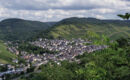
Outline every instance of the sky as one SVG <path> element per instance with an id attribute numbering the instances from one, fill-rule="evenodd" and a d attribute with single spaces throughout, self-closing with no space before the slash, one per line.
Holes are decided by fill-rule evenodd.
<path id="1" fill-rule="evenodd" d="M 117 16 L 117 14 L 125 14 L 126 12 L 130 13 L 130 0 L 0 0 L 0 20 L 2 20 L 8 18 L 18 18 L 30 20 L 43 21 L 41 22 L 53 21 L 57 21 L 61 20 L 65 18 L 74 17 L 92 17 L 100 19 L 120 19 Z"/>

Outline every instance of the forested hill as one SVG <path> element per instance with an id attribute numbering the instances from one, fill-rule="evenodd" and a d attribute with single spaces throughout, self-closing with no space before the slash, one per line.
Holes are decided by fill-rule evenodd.
<path id="1" fill-rule="evenodd" d="M 130 22 L 129 20 L 125 21 L 126 20 L 122 21 L 124 20 L 101 20 L 93 18 L 78 18 L 74 17 L 72 18 L 68 18 L 56 23 L 54 26 L 55 27 L 53 27 L 47 31 L 46 31 L 42 33 L 42 37 L 53 38 L 66 38 L 70 39 L 71 38 L 75 38 L 84 37 L 86 35 L 87 31 L 94 32 L 96 32 L 98 34 L 102 34 L 106 35 L 112 39 L 117 39 L 121 37 L 130 37 Z"/>
<path id="2" fill-rule="evenodd" d="M 46 23 L 35 21 L 24 20 L 22 19 L 12 18 L 10 19 L 6 19 L 0 22 L 0 39 L 7 40 L 25 40 L 30 38 L 35 35 L 41 31 L 43 31 L 49 28 L 54 24 L 56 23 L 52 22 L 46 22 Z"/>
<path id="3" fill-rule="evenodd" d="M 0 39 L 5 40 L 25 40 L 35 38 L 34 36 L 36 36 L 36 38 L 40 37 L 47 38 L 65 38 L 69 39 L 72 38 L 87 37 L 85 36 L 88 31 L 91 32 L 95 32 L 102 35 L 102 34 L 106 35 L 112 39 L 117 39 L 121 37 L 130 37 L 130 21 L 116 20 L 101 20 L 93 18 L 81 18 L 71 17 L 73 18 L 68 18 L 60 21 L 58 22 L 44 22 L 32 21 L 20 19 L 15 18 L 7 19 L 4 20 L 0 22 Z"/>

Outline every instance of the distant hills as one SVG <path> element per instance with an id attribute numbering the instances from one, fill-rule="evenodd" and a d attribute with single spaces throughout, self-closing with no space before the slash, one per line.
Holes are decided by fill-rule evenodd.
<path id="1" fill-rule="evenodd" d="M 24 40 L 36 38 L 42 37 L 45 38 L 68 38 L 66 39 L 85 37 L 85 36 L 88 31 L 98 33 L 96 34 L 102 35 L 102 34 L 106 35 L 112 39 L 117 39 L 121 37 L 130 37 L 130 21 L 116 20 L 101 20 L 93 18 L 81 18 L 74 17 L 70 18 L 64 19 L 58 22 L 46 22 L 32 21 L 20 19 L 13 18 L 11 19 L 6 19 L 0 22 L 0 39 L 7 40 Z"/>
<path id="2" fill-rule="evenodd" d="M 43 31 L 51 27 L 54 23 L 52 22 L 46 22 L 46 23 L 35 21 L 24 20 L 22 19 L 13 18 L 9 19 L 6 19 L 0 22 L 0 39 L 7 40 L 24 40 L 28 39 L 32 37 L 41 31 Z"/>
<path id="3" fill-rule="evenodd" d="M 56 38 L 69 38 L 67 39 L 74 38 L 78 38 L 82 37 L 82 38 L 86 36 L 87 32 L 87 31 L 94 32 L 100 35 L 104 34 L 105 35 L 106 35 L 112 39 L 117 39 L 121 37 L 130 37 L 130 21 L 114 20 L 101 20 L 93 18 L 78 18 L 74 17 L 72 18 L 68 18 L 56 23 L 52 28 L 45 32 L 43 32 L 43 37 Z"/>

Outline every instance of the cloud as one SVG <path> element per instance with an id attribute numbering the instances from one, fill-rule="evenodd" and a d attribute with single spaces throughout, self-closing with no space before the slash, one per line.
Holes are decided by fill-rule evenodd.
<path id="1" fill-rule="evenodd" d="M 7 8 L 14 9 L 18 9 L 33 10 L 40 10 L 55 9 L 59 9 L 74 10 L 89 9 L 100 8 L 104 7 L 105 8 L 121 8 L 126 7 L 128 3 L 127 2 L 129 1 L 117 0 L 101 0 L 103 1 L 99 0 L 63 0 L 65 1 L 61 0 L 30 0 L 32 1 L 28 0 L 12 0 L 14 1 L 10 0 L 1 0 L 1 5 Z"/>
<path id="2" fill-rule="evenodd" d="M 73 17 L 75 16 L 80 17 L 94 17 L 102 19 L 114 19 L 118 18 L 115 16 L 120 13 L 122 14 L 126 12 L 130 12 L 130 1 L 128 0 L 63 0 L 65 1 L 61 0 L 1 0 L 0 3 L 0 19 L 11 18 L 16 17 L 14 18 L 19 18 L 32 20 L 47 21 L 55 21 L 60 20 L 64 18 Z"/>

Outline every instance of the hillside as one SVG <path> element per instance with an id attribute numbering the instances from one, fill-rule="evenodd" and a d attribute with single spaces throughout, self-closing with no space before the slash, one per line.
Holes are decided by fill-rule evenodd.
<path id="1" fill-rule="evenodd" d="M 10 63 L 14 57 L 15 58 L 17 57 L 11 53 L 8 51 L 7 52 L 7 47 L 5 45 L 1 40 L 0 43 L 0 63 Z"/>
<path id="2" fill-rule="evenodd" d="M 121 37 L 130 37 L 130 21 L 114 20 L 101 20 L 93 18 L 78 18 L 74 17 L 72 18 L 68 18 L 63 20 L 56 23 L 57 22 L 44 22 L 32 21 L 20 19 L 13 18 L 11 19 L 7 19 L 0 22 L 0 39 L 5 40 L 31 40 L 36 36 L 35 38 L 39 37 L 50 38 L 65 38 L 69 39 L 74 38 L 79 38 L 79 37 L 83 38 L 85 37 L 87 32 L 89 31 L 91 32 L 95 32 L 99 34 L 104 34 L 111 38 L 112 39 L 117 39 Z"/>
<path id="3" fill-rule="evenodd" d="M 117 39 L 121 37 L 130 37 L 130 21 L 114 20 L 101 20 L 93 18 L 74 18 L 76 17 L 72 18 L 65 19 L 55 24 L 54 27 L 53 27 L 47 31 L 46 31 L 43 33 L 42 34 L 43 37 L 56 38 L 66 38 L 70 39 L 71 38 L 75 38 L 84 37 L 86 35 L 87 31 L 90 31 L 95 32 L 99 34 L 104 34 L 111 38 L 112 39 Z"/>
<path id="4" fill-rule="evenodd" d="M 0 22 L 0 39 L 7 40 L 24 40 L 28 39 L 33 36 L 38 32 L 42 30 L 43 31 L 47 29 L 53 25 L 54 24 L 53 22 L 51 23 L 52 22 L 48 23 L 49 22 L 46 23 L 35 21 L 24 20 L 22 19 L 10 18 L 12 19 L 7 19 Z"/>

